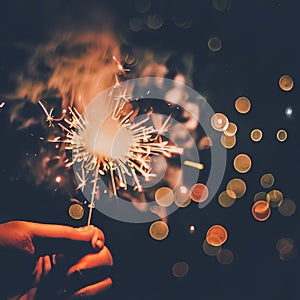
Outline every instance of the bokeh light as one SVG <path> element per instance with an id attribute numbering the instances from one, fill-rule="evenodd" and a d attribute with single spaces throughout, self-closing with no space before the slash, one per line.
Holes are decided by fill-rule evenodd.
<path id="1" fill-rule="evenodd" d="M 291 216 L 295 213 L 296 209 L 296 205 L 294 201 L 290 199 L 284 199 L 282 203 L 279 207 L 278 209 L 279 213 L 283 216 Z"/>
<path id="2" fill-rule="evenodd" d="M 232 149 L 236 144 L 236 138 L 235 134 L 234 136 L 227 136 L 224 134 L 222 134 L 221 139 L 221 144 L 227 149 Z"/>
<path id="3" fill-rule="evenodd" d="M 70 205 L 69 209 L 68 213 L 69 211 L 69 216 L 74 219 L 77 220 L 79 220 L 83 218 L 84 214 L 84 209 L 80 204 L 76 203 L 71 205 Z"/>
<path id="4" fill-rule="evenodd" d="M 258 142 L 262 139 L 263 135 L 262 131 L 259 129 L 255 129 L 253 130 L 252 131 L 250 135 L 251 139 L 251 140 L 255 142 Z"/>
<path id="5" fill-rule="evenodd" d="M 289 91 L 293 88 L 294 84 L 292 77 L 291 77 L 288 75 L 283 75 L 279 80 L 279 87 L 284 91 Z"/>
<path id="6" fill-rule="evenodd" d="M 161 28 L 163 26 L 164 22 L 162 16 L 161 16 L 157 14 L 151 14 L 145 18 L 145 23 L 147 26 L 149 28 L 153 30 L 157 30 Z"/>
<path id="7" fill-rule="evenodd" d="M 155 200 L 157 203 L 159 205 L 163 207 L 169 207 L 174 201 L 174 195 L 173 190 L 167 187 L 162 187 L 158 189 L 157 189 L 155 193 Z"/>
<path id="8" fill-rule="evenodd" d="M 201 202 L 205 201 L 208 197 L 209 193 L 207 186 L 201 183 L 196 183 L 191 189 L 191 195 L 190 193 L 191 199 L 195 202 Z"/>
<path id="9" fill-rule="evenodd" d="M 244 114 L 248 113 L 249 112 L 251 108 L 251 104 L 250 100 L 246 97 L 242 96 L 243 97 L 239 97 L 235 102 L 235 108 L 239 113 Z"/>
<path id="10" fill-rule="evenodd" d="M 267 189 L 268 188 L 272 187 L 275 181 L 275 179 L 273 175 L 269 173 L 267 174 L 265 174 L 261 177 L 260 182 L 260 183 L 262 187 Z"/>
<path id="11" fill-rule="evenodd" d="M 235 135 L 237 131 L 237 127 L 235 123 L 229 122 L 228 128 L 225 131 L 224 129 L 224 134 L 227 136 L 233 136 Z"/>
<path id="12" fill-rule="evenodd" d="M 283 238 L 279 240 L 276 245 L 277 251 L 279 252 L 279 256 L 281 260 L 286 261 L 290 261 L 296 258 L 297 256 L 298 251 L 294 241 L 292 239 L 288 238 Z"/>
<path id="13" fill-rule="evenodd" d="M 222 191 L 219 195 L 218 199 L 218 203 L 221 204 L 219 205 L 225 208 L 231 207 L 235 202 L 236 199 L 229 196 L 226 191 Z"/>
<path id="14" fill-rule="evenodd" d="M 191 202 L 190 194 L 190 190 L 186 187 L 184 186 L 182 186 L 177 189 L 176 190 L 174 194 L 174 201 L 177 206 L 183 208 L 188 206 Z"/>
<path id="15" fill-rule="evenodd" d="M 211 37 L 208 41 L 208 46 L 209 50 L 213 51 L 214 52 L 220 51 L 222 48 L 222 44 L 221 40 L 217 37 Z"/>
<path id="16" fill-rule="evenodd" d="M 291 106 L 287 106 L 285 109 L 285 114 L 288 119 L 292 119 L 293 117 L 293 110 Z"/>
<path id="17" fill-rule="evenodd" d="M 235 170 L 240 173 L 246 173 L 251 169 L 252 163 L 251 158 L 246 154 L 240 154 L 235 157 L 233 165 Z"/>
<path id="18" fill-rule="evenodd" d="M 226 242 L 228 235 L 226 230 L 223 226 L 219 225 L 215 225 L 208 229 L 206 236 L 206 240 L 209 245 L 217 247 L 222 245 Z"/>
<path id="19" fill-rule="evenodd" d="M 203 241 L 202 248 L 203 250 L 206 255 L 211 256 L 216 256 L 217 254 L 222 248 L 221 246 L 213 246 L 209 244 L 208 243 L 206 239 Z"/>
<path id="20" fill-rule="evenodd" d="M 228 119 L 224 114 L 220 113 L 215 113 L 211 118 L 211 125 L 215 130 L 219 131 L 223 131 L 227 129 L 229 125 L 229 123 Z"/>
<path id="21" fill-rule="evenodd" d="M 273 190 L 268 193 L 267 193 L 266 197 L 266 201 L 268 202 L 271 207 L 278 207 L 282 204 L 283 200 L 283 193 L 278 190 Z"/>
<path id="22" fill-rule="evenodd" d="M 282 129 L 278 131 L 276 135 L 278 141 L 283 142 L 287 139 L 287 135 L 288 136 L 286 131 Z"/>
<path id="23" fill-rule="evenodd" d="M 266 197 L 267 193 L 265 192 L 259 192 L 255 194 L 254 198 L 254 202 L 261 200 L 266 200 Z"/>
<path id="24" fill-rule="evenodd" d="M 165 222 L 161 221 L 157 221 L 153 223 L 152 223 L 149 229 L 150 236 L 154 239 L 159 241 L 163 240 L 168 236 L 169 232 L 169 228 L 167 224 Z"/>
<path id="25" fill-rule="evenodd" d="M 218 262 L 222 264 L 230 264 L 232 263 L 234 258 L 233 254 L 231 250 L 227 249 L 223 248 L 225 249 L 221 249 L 216 256 Z"/>
<path id="26" fill-rule="evenodd" d="M 176 263 L 175 263 L 172 269 L 172 272 L 175 277 L 179 278 L 184 277 L 188 274 L 189 268 L 188 264 L 184 262 L 178 262 Z"/>
<path id="27" fill-rule="evenodd" d="M 243 180 L 238 178 L 231 179 L 228 183 L 226 187 L 226 191 L 228 195 L 232 198 L 240 198 L 244 196 L 246 192 L 246 184 Z"/>
<path id="28" fill-rule="evenodd" d="M 269 203 L 263 200 L 258 200 L 260 201 L 255 202 L 252 207 L 252 214 L 255 219 L 262 222 L 267 220 L 270 216 L 271 214 L 271 210 L 269 206 Z"/>

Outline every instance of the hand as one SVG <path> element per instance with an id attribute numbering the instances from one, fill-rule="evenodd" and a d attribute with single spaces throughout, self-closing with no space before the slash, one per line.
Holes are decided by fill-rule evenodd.
<path id="1" fill-rule="evenodd" d="M 112 265 L 112 258 L 110 252 L 104 245 L 104 235 L 101 230 L 93 226 L 88 226 L 81 228 L 74 228 L 67 226 L 47 224 L 41 224 L 19 221 L 13 221 L 0 225 L 0 257 L 1 271 L 4 275 L 0 287 L 0 299 L 6 299 L 14 295 L 14 299 L 46 299 L 39 296 L 48 284 L 46 279 L 54 275 L 60 279 L 59 283 L 51 288 L 51 294 L 59 293 L 62 290 L 66 292 L 64 285 L 70 290 L 66 293 L 62 293 L 61 299 L 66 299 L 79 296 L 92 296 L 98 294 L 110 286 L 112 282 L 110 278 L 104 278 L 100 281 L 93 280 L 93 284 L 89 284 L 88 280 L 74 280 L 74 275 L 82 272 L 85 270 L 95 270 L 100 267 Z M 54 276 L 51 281 L 55 283 Z M 16 295 L 24 295 L 18 298 Z M 58 299 L 55 295 L 53 299 Z M 82 286 L 83 281 L 86 285 Z"/>

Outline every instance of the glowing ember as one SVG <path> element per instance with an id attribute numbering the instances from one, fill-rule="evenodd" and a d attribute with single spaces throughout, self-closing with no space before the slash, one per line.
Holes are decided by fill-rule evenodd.
<path id="1" fill-rule="evenodd" d="M 62 179 L 60 176 L 57 176 L 55 179 L 56 183 L 61 183 Z"/>

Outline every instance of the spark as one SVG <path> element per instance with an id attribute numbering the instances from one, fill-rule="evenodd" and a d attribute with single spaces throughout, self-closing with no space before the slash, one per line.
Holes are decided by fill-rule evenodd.
<path id="1" fill-rule="evenodd" d="M 204 169 L 204 165 L 202 163 L 198 163 L 190 161 L 186 161 L 188 160 L 184 161 L 184 165 L 196 168 L 200 170 L 203 170 Z"/>
<path id="2" fill-rule="evenodd" d="M 89 207 L 90 209 L 88 220 L 88 224 L 90 224 L 92 214 L 92 210 L 95 206 L 95 196 L 97 192 L 97 184 L 99 177 L 109 173 L 113 192 L 116 197 L 118 186 L 127 189 L 127 181 L 126 176 L 132 177 L 134 184 L 134 190 L 143 191 L 143 187 L 138 175 L 141 175 L 146 181 L 155 176 L 151 171 L 150 163 L 152 156 L 161 154 L 167 157 L 174 155 L 179 155 L 183 153 L 183 149 L 177 147 L 162 139 L 162 134 L 167 131 L 167 124 L 170 120 L 170 116 L 159 129 L 146 125 L 150 118 L 147 116 L 136 123 L 130 119 L 133 113 L 133 109 L 129 112 L 125 114 L 124 109 L 125 105 L 130 102 L 130 98 L 125 91 L 115 98 L 115 105 L 110 116 L 110 123 L 118 129 L 125 129 L 132 138 L 132 142 L 126 150 L 127 154 L 121 157 L 106 154 L 101 154 L 103 149 L 95 149 L 92 152 L 87 145 L 94 144 L 94 141 L 89 140 L 88 133 L 95 131 L 97 128 L 92 129 L 85 114 L 80 115 L 76 108 L 69 107 L 69 113 L 70 117 L 64 117 L 62 121 L 53 117 L 53 108 L 48 112 L 43 104 L 39 102 L 46 115 L 46 120 L 51 127 L 55 121 L 66 133 L 66 137 L 63 139 L 59 136 L 50 140 L 50 142 L 65 144 L 65 150 L 72 150 L 72 160 L 67 163 L 68 168 L 76 163 L 81 164 L 81 174 L 76 173 L 79 183 L 78 188 L 84 189 L 88 181 L 90 171 L 93 174 L 91 199 Z M 108 136 L 112 134 L 109 128 L 108 131 Z M 112 136 L 112 139 L 116 137 Z"/>
<path id="3" fill-rule="evenodd" d="M 6 103 L 4 102 L 3 102 L 0 104 L 0 108 L 3 108 L 4 107 Z"/>
<path id="4" fill-rule="evenodd" d="M 58 175 L 55 179 L 56 183 L 61 183 L 62 178 L 59 176 Z"/>

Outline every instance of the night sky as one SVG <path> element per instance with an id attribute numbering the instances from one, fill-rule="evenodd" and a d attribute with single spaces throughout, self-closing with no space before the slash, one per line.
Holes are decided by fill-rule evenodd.
<path id="1" fill-rule="evenodd" d="M 228 299 L 300 299 L 300 269 L 299 256 L 289 262 L 281 260 L 276 249 L 277 240 L 290 237 L 300 248 L 299 159 L 299 101 L 300 63 L 299 54 L 300 4 L 295 0 L 242 0 L 214 1 L 227 4 L 224 10 L 219 11 L 212 5 L 212 1 L 182 1 L 152 0 L 151 9 L 143 13 L 137 11 L 137 1 L 88 1 L 68 0 L 29 1 L 2 0 L 0 4 L 0 102 L 6 102 L 0 110 L 0 181 L 1 197 L 0 222 L 17 219 L 82 226 L 86 221 L 86 217 L 80 221 L 73 220 L 67 215 L 72 193 L 46 181 L 39 184 L 24 162 L 37 159 L 35 155 L 41 147 L 50 147 L 38 137 L 46 136 L 49 129 L 44 123 L 41 108 L 27 99 L 5 96 L 17 90 L 16 74 L 25 71 L 29 57 L 38 45 L 47 41 L 53 32 L 66 28 L 74 32 L 83 28 L 97 30 L 97 26 L 111 21 L 115 31 L 122 41 L 121 50 L 149 49 L 157 53 L 169 52 L 173 54 L 168 67 L 174 72 L 187 72 L 182 60 L 188 55 L 193 56 L 193 68 L 190 74 L 192 87 L 207 99 L 215 112 L 222 112 L 238 126 L 236 147 L 228 151 L 226 172 L 218 193 L 210 204 L 203 209 L 199 209 L 196 203 L 191 203 L 187 208 L 179 209 L 169 216 L 168 223 L 170 230 L 169 236 L 163 241 L 155 241 L 149 235 L 149 223 L 141 224 L 122 223 L 95 211 L 92 222 L 104 230 L 106 239 L 115 261 L 113 272 L 114 287 L 106 294 L 107 299 L 149 300 L 172 299 L 203 299 L 207 300 Z M 258 222 L 250 215 L 254 195 L 260 191 L 269 191 L 260 186 L 260 176 L 266 173 L 272 173 L 276 179 L 272 189 L 280 189 L 286 198 L 293 199 L 297 206 L 295 214 L 290 217 L 281 216 L 277 209 L 272 209 L 271 217 L 265 222 Z M 222 265 L 213 257 L 207 256 L 201 248 L 208 228 L 215 224 L 222 224 L 228 230 L 228 240 L 224 246 L 233 252 L 234 258 L 232 264 Z M 222 208 L 218 203 L 218 194 L 225 189 L 227 182 L 234 177 L 242 178 L 247 184 L 247 193 L 230 208 Z M 145 17 L 151 13 L 160 15 L 163 19 L 163 26 L 156 31 L 145 26 L 138 32 L 131 31 L 128 24 L 132 18 Z M 247 174 L 238 174 L 233 167 L 233 158 L 240 153 L 247 153 L 252 159 L 253 166 Z M 244 116 L 234 109 L 234 101 L 241 96 L 248 96 L 252 105 L 250 112 Z M 184 278 L 175 278 L 172 273 L 173 264 L 183 261 L 189 265 L 189 273 Z M 288 93 L 280 89 L 278 83 L 280 76 L 289 74 L 294 80 L 294 88 Z M 217 52 L 209 51 L 207 41 L 215 35 L 222 41 L 222 49 Z M 250 140 L 250 133 L 255 127 L 263 130 L 263 139 L 258 144 Z M 281 144 L 276 138 L 276 131 L 286 129 L 289 138 Z M 189 20 L 187 28 L 179 28 L 174 22 L 174 16 Z M 19 129 L 30 117 L 38 121 L 28 128 Z M 100 22 L 89 18 L 91 11 L 99 13 Z M 289 106 L 294 110 L 291 117 L 286 116 L 285 109 Z M 17 106 L 21 107 L 14 119 L 10 119 Z M 50 71 L 41 66 L 40 72 L 45 74 Z M 188 228 L 195 225 L 195 231 L 192 235 Z M 208 152 L 200 153 L 205 160 Z M 52 104 L 60 99 L 50 98 Z M 31 168 L 40 168 L 36 162 Z"/>

